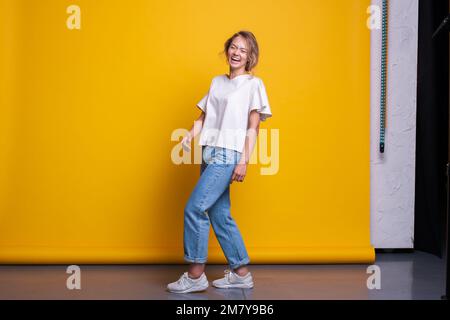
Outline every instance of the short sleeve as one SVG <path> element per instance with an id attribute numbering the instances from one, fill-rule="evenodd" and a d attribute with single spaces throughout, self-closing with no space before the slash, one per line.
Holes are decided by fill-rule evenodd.
<path id="1" fill-rule="evenodd" d="M 258 79 L 257 83 L 258 84 L 254 86 L 250 96 L 249 114 L 253 110 L 257 110 L 260 114 L 261 121 L 265 121 L 268 118 L 272 116 L 272 114 L 268 99 L 266 90 L 263 81 L 260 79 Z"/>
<path id="2" fill-rule="evenodd" d="M 206 107 L 207 101 L 209 97 L 209 90 L 208 93 L 206 93 L 204 97 L 197 103 L 197 105 L 202 111 L 206 112 Z"/>

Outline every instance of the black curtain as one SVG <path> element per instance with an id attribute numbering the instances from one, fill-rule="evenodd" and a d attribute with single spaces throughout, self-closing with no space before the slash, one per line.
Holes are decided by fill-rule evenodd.
<path id="1" fill-rule="evenodd" d="M 449 38 L 448 31 L 443 30 L 435 39 L 431 39 L 434 32 L 449 13 L 449 0 L 419 0 L 418 51 L 417 106 L 416 149 L 415 207 L 414 240 L 414 249 L 424 251 L 442 257 L 445 249 L 446 193 L 446 166 L 448 159 L 449 90 Z"/>

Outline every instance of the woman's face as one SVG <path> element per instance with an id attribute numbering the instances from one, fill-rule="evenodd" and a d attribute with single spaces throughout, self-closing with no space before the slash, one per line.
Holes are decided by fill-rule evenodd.
<path id="1" fill-rule="evenodd" d="M 248 48 L 245 39 L 240 36 L 236 36 L 238 37 L 234 38 L 229 48 L 227 53 L 228 57 L 228 61 L 230 68 L 234 71 L 240 70 L 240 69 L 244 70 L 247 62 L 248 56 Z"/>

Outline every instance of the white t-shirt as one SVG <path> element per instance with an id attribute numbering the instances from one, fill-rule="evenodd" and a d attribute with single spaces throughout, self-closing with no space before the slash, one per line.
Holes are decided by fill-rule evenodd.
<path id="1" fill-rule="evenodd" d="M 272 115 L 265 87 L 262 80 L 258 77 L 248 74 L 239 75 L 230 80 L 226 74 L 215 76 L 212 80 L 208 93 L 198 102 L 197 106 L 205 112 L 205 117 L 199 140 L 198 146 L 206 145 L 222 147 L 242 152 L 244 147 L 249 115 L 251 111 L 256 109 L 260 114 L 261 122 L 272 116 Z"/>

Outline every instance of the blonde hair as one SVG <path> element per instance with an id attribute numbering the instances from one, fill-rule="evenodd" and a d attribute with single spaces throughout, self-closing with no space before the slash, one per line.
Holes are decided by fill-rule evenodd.
<path id="1" fill-rule="evenodd" d="M 244 30 L 241 30 L 233 35 L 228 39 L 226 41 L 224 45 L 224 50 L 222 53 L 226 54 L 225 55 L 228 62 L 228 50 L 231 45 L 233 40 L 237 37 L 240 36 L 244 38 L 246 42 L 248 47 L 247 62 L 245 68 L 246 72 L 251 72 L 255 68 L 258 63 L 259 57 L 259 47 L 256 38 L 252 32 Z"/>

